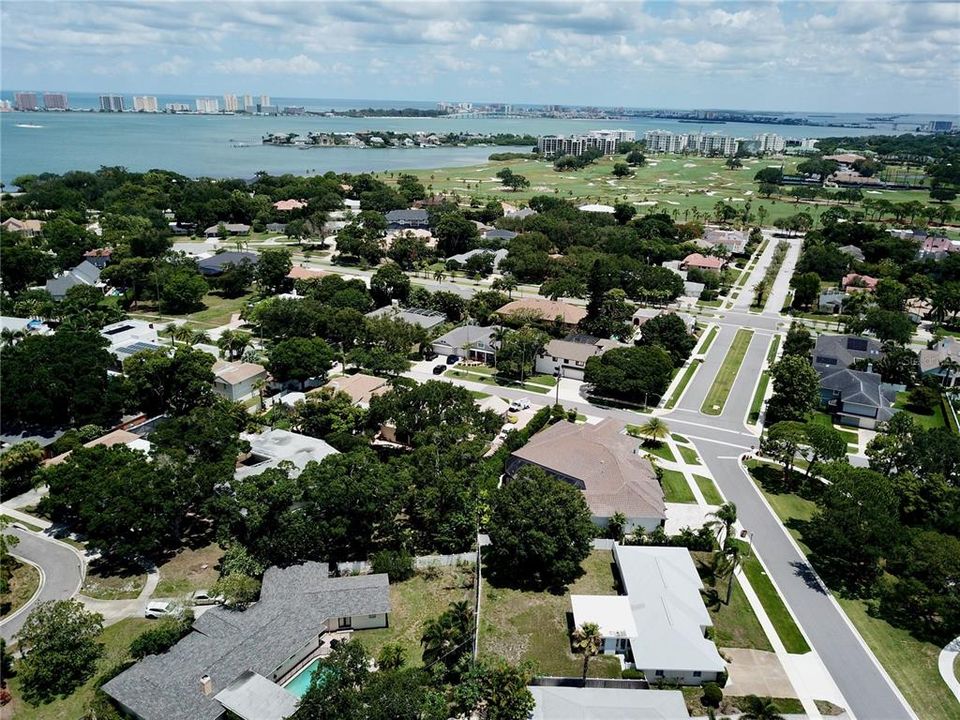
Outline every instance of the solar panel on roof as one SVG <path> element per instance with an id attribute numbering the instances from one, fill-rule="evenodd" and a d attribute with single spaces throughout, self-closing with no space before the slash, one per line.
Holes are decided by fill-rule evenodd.
<path id="1" fill-rule="evenodd" d="M 830 366 L 837 365 L 838 361 L 836 358 L 831 357 L 817 356 L 815 359 L 815 364 L 825 365 Z"/>
<path id="2" fill-rule="evenodd" d="M 110 329 L 104 329 L 102 334 L 109 335 L 113 335 L 117 334 L 133 329 L 133 325 L 126 324 Z"/>
<path id="3" fill-rule="evenodd" d="M 862 352 L 866 352 L 868 347 L 868 341 L 863 338 L 851 337 L 847 339 L 847 349 L 853 351 Z"/>
<path id="4" fill-rule="evenodd" d="M 152 343 L 142 342 L 136 342 L 130 345 L 118 348 L 117 353 L 131 354 L 147 350 L 154 350 L 160 347 Z"/>

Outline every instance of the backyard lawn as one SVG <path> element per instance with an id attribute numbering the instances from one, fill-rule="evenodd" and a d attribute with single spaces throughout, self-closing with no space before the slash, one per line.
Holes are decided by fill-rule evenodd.
<path id="1" fill-rule="evenodd" d="M 679 471 L 667 469 L 662 469 L 662 478 L 661 485 L 663 489 L 665 502 L 682 503 L 695 503 L 696 501 L 693 492 L 683 474 Z"/>
<path id="2" fill-rule="evenodd" d="M 564 594 L 523 591 L 502 587 L 495 587 L 484 579 L 481 599 L 479 655 L 489 657 L 501 657 L 511 662 L 532 661 L 538 674 L 549 676 L 580 677 L 582 670 L 582 656 L 571 652 L 570 634 L 572 627 L 570 594 L 617 594 L 612 565 L 612 552 L 595 550 L 583 563 L 585 574 L 568 588 Z M 620 677 L 620 661 L 614 656 L 601 656 L 590 659 L 589 674 L 594 677 Z"/>
<path id="3" fill-rule="evenodd" d="M 958 716 L 957 702 L 939 675 L 937 663 L 940 648 L 932 644 L 915 639 L 907 631 L 891 626 L 888 622 L 868 616 L 865 601 L 845 599 L 838 597 L 838 601 L 881 664 L 889 674 L 919 717 L 925 720 L 955 720 Z"/>
<path id="4" fill-rule="evenodd" d="M 937 403 L 932 413 L 928 414 L 924 414 L 916 412 L 908 408 L 908 404 L 909 392 L 898 392 L 896 396 L 894 407 L 907 414 L 921 427 L 925 429 L 933 429 L 947 426 L 944 416 L 944 410 L 941 403 Z"/>
<path id="5" fill-rule="evenodd" d="M 710 415 L 720 415 L 738 372 L 753 335 L 753 331 L 741 328 L 737 332 L 728 352 L 701 407 L 701 412 Z"/>
<path id="6" fill-rule="evenodd" d="M 11 715 L 4 713 L 3 717 L 14 717 L 18 720 L 75 720 L 85 716 L 85 708 L 94 697 L 97 680 L 101 674 L 129 659 L 128 648 L 133 639 L 141 634 L 152 625 L 153 621 L 140 618 L 128 618 L 105 628 L 99 639 L 104 648 L 103 654 L 97 662 L 95 671 L 92 676 L 72 694 L 64 698 L 57 699 L 50 703 L 36 706 L 28 704 L 21 699 L 18 679 L 14 675 L 9 682 L 9 686 L 15 701 L 3 709 Z"/>
<path id="7" fill-rule="evenodd" d="M 451 602 L 468 600 L 472 607 L 474 602 L 475 565 L 471 563 L 462 567 L 455 566 L 420 572 L 411 579 L 391 584 L 389 589 L 391 608 L 388 628 L 358 631 L 354 635 L 375 658 L 385 644 L 399 644 L 406 652 L 406 663 L 411 666 L 422 665 L 422 651 L 420 640 L 426 622 L 437 617 L 445 611 Z"/>

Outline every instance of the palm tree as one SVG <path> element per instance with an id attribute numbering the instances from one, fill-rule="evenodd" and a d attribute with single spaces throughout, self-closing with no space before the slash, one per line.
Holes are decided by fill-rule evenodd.
<path id="1" fill-rule="evenodd" d="M 767 697 L 758 697 L 754 695 L 749 695 L 741 704 L 741 709 L 745 711 L 741 716 L 741 720 L 784 720 L 783 716 L 779 713 L 778 707 Z"/>
<path id="2" fill-rule="evenodd" d="M 953 387 L 953 380 L 956 373 L 960 368 L 960 363 L 948 356 L 939 363 L 939 368 L 946 373 L 945 382 L 944 384 L 948 387 Z"/>
<path id="3" fill-rule="evenodd" d="M 3 328 L 0 332 L 0 345 L 7 347 L 11 347 L 14 345 L 25 336 L 24 330 L 12 330 L 8 328 Z"/>
<path id="4" fill-rule="evenodd" d="M 508 297 L 512 299 L 512 292 L 517 289 L 518 283 L 515 277 L 511 274 L 506 274 L 492 282 L 492 289 L 507 291 Z"/>
<path id="5" fill-rule="evenodd" d="M 715 555 L 714 562 L 714 572 L 716 577 L 721 578 L 727 578 L 727 588 L 725 604 L 729 606 L 731 600 L 734 577 L 737 570 L 742 564 L 743 559 L 738 545 L 734 544 L 729 544 Z"/>
<path id="6" fill-rule="evenodd" d="M 209 334 L 203 330 L 188 330 L 188 333 L 186 334 L 185 341 L 191 347 L 197 344 L 209 344 L 211 340 Z"/>
<path id="7" fill-rule="evenodd" d="M 759 307 L 761 306 L 767 290 L 768 284 L 766 278 L 762 278 L 753 286 L 754 296 L 754 306 Z"/>
<path id="8" fill-rule="evenodd" d="M 646 438 L 649 443 L 657 448 L 670 434 L 669 425 L 658 417 L 653 417 L 648 421 L 639 427 L 639 433 Z"/>
<path id="9" fill-rule="evenodd" d="M 737 521 L 737 507 L 735 503 L 731 502 L 727 502 L 719 507 L 713 512 L 708 515 L 714 519 L 708 525 L 717 529 L 717 540 L 724 546 L 731 537 L 733 527 Z M 722 534 L 724 540 L 720 540 Z"/>
<path id="10" fill-rule="evenodd" d="M 573 632 L 574 647 L 578 650 L 583 653 L 582 681 L 585 688 L 587 678 L 589 661 L 592 656 L 599 654 L 603 644 L 603 639 L 600 633 L 600 629 L 598 624 L 589 622 L 583 624 Z"/>
<path id="11" fill-rule="evenodd" d="M 439 283 L 443 283 L 442 282 L 444 278 L 444 274 L 443 270 L 439 269 L 434 272 L 434 280 Z"/>

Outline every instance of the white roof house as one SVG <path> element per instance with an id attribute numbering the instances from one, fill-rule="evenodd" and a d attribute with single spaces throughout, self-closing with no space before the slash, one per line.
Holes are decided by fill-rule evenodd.
<path id="1" fill-rule="evenodd" d="M 615 545 L 613 551 L 625 596 L 572 596 L 574 621 L 579 628 L 585 621 L 598 623 L 604 636 L 604 653 L 624 653 L 652 681 L 662 678 L 692 685 L 714 680 L 726 669 L 714 643 L 704 636 L 713 623 L 700 595 L 702 583 L 689 553 L 685 548 Z M 628 604 L 630 619 L 626 617 L 623 601 Z"/>
<path id="2" fill-rule="evenodd" d="M 121 361 L 140 351 L 147 350 L 157 350 L 164 346 L 159 342 L 158 331 L 154 323 L 135 319 L 127 319 L 104 326 L 101 330 L 101 334 L 110 344 L 108 350 Z"/>
<path id="3" fill-rule="evenodd" d="M 612 214 L 616 211 L 613 206 L 602 204 L 586 204 L 578 207 L 578 209 L 583 212 Z"/>
<path id="4" fill-rule="evenodd" d="M 689 717 L 682 692 L 674 690 L 600 688 L 532 686 L 528 687 L 536 703 L 530 720 L 685 720 Z"/>
<path id="5" fill-rule="evenodd" d="M 251 446 L 250 454 L 235 474 L 236 479 L 259 474 L 270 468 L 276 467 L 282 462 L 286 461 L 292 463 L 294 467 L 293 476 L 297 475 L 305 469 L 308 463 L 314 461 L 319 462 L 338 451 L 322 440 L 297 433 L 279 429 L 270 429 L 258 434 L 241 433 L 241 438 L 247 440 Z"/>

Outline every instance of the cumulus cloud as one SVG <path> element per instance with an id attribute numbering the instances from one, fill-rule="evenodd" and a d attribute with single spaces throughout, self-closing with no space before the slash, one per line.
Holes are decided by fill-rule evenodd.
<path id="1" fill-rule="evenodd" d="M 219 72 L 234 75 L 311 75 L 318 74 L 322 69 L 322 65 L 315 60 L 301 54 L 288 58 L 255 58 L 238 57 L 219 61 L 214 64 L 214 68 Z"/>
<path id="2" fill-rule="evenodd" d="M 182 75 L 185 71 L 191 67 L 192 63 L 188 58 L 179 55 L 175 55 L 170 59 L 157 64 L 152 67 L 153 72 L 159 75 L 174 76 Z"/>

